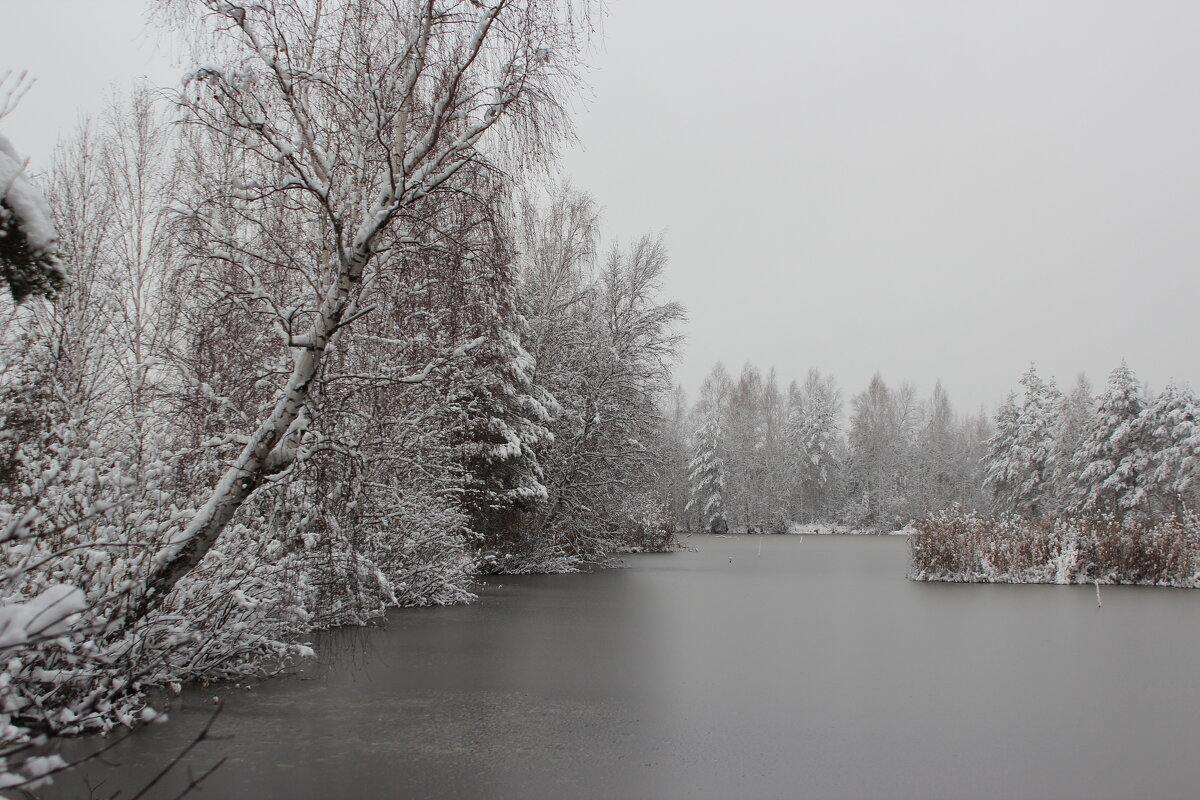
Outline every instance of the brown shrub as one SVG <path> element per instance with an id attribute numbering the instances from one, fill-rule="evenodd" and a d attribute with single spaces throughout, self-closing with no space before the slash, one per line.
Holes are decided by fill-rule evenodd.
<path id="1" fill-rule="evenodd" d="M 1032 518 L 1015 515 L 987 515 L 953 508 L 929 515 L 915 524 L 916 533 L 909 537 L 911 579 L 935 581 L 1034 583 L 1087 583 L 1163 585 L 1200 588 L 1200 518 L 1190 513 L 1166 517 L 1094 515 Z"/>

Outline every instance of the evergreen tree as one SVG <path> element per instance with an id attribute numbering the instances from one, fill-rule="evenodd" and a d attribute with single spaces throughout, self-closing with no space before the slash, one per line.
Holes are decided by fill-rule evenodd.
<path id="1" fill-rule="evenodd" d="M 1073 495 L 1073 486 L 1071 481 L 1074 459 L 1083 441 L 1094 413 L 1095 402 L 1090 383 L 1082 372 L 1077 379 L 1075 387 L 1061 398 L 1058 414 L 1058 421 L 1050 466 L 1056 504 L 1060 508 L 1068 506 Z"/>
<path id="2" fill-rule="evenodd" d="M 1018 417 L 1017 438 L 1013 456 L 1017 461 L 1016 468 L 1019 478 L 1013 498 L 1015 510 L 1033 515 L 1045 510 L 1047 505 L 1052 504 L 1051 460 L 1054 449 L 1057 418 L 1061 395 L 1051 380 L 1048 384 L 1038 376 L 1035 367 L 1031 366 L 1020 382 L 1025 388 L 1024 401 Z"/>
<path id="3" fill-rule="evenodd" d="M 1145 503 L 1144 487 L 1139 484 L 1138 465 L 1150 445 L 1145 436 L 1146 432 L 1139 419 L 1146 405 L 1142 390 L 1131 370 L 1123 361 L 1110 375 L 1092 420 L 1074 460 L 1074 506 L 1082 510 L 1114 513 L 1139 507 Z"/>
<path id="4" fill-rule="evenodd" d="M 24 161 L 6 137 L 0 134 L 0 283 L 7 286 L 14 301 L 19 303 L 27 297 L 39 295 L 53 298 L 65 283 L 65 273 L 56 251 L 57 235 L 48 205 L 42 195 L 29 181 L 24 173 Z"/>
<path id="5" fill-rule="evenodd" d="M 508 303 L 507 312 L 495 316 L 492 333 L 479 357 L 481 370 L 474 383 L 455 404 L 463 410 L 467 480 L 464 489 L 464 506 L 473 519 L 476 530 L 482 533 L 506 527 L 501 523 L 509 511 L 531 511 L 548 498 L 543 472 L 536 454 L 537 448 L 552 440 L 549 426 L 559 408 L 554 398 L 532 379 L 534 361 L 520 343 L 521 319 Z"/>
<path id="6" fill-rule="evenodd" d="M 1144 440 L 1150 444 L 1135 465 L 1139 480 L 1147 496 L 1148 501 L 1155 510 L 1177 512 L 1194 505 L 1197 477 L 1200 472 L 1200 402 L 1190 388 L 1171 382 L 1143 411 L 1141 417 Z"/>
<path id="7" fill-rule="evenodd" d="M 715 417 L 710 417 L 695 435 L 694 456 L 689 465 L 689 476 L 692 488 L 692 497 L 687 507 L 700 510 L 702 526 L 712 533 L 724 533 L 729 530 L 725 507 L 726 468 L 722 454 L 722 433 L 720 425 Z"/>
<path id="8" fill-rule="evenodd" d="M 1050 479 L 1060 394 L 1053 384 L 1043 381 L 1032 365 L 1022 378 L 1021 383 L 1025 390 L 1022 404 L 1018 407 L 1011 396 L 1000 410 L 996 420 L 996 432 L 989 444 L 988 461 L 985 482 L 992 488 L 997 506 L 1003 510 L 1035 515 L 1046 510 L 1053 502 Z"/>
<path id="9" fill-rule="evenodd" d="M 985 459 L 984 486 L 991 490 L 995 506 L 1003 510 L 1012 510 L 1015 504 L 1016 488 L 1021 482 L 1016 462 L 1011 458 L 1017 443 L 1019 413 L 1015 393 L 1010 393 L 998 410 L 995 418 L 993 435 L 988 439 Z"/>

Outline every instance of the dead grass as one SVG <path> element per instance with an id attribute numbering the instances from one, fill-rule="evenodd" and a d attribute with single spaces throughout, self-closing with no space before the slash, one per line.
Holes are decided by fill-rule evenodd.
<path id="1" fill-rule="evenodd" d="M 1200 588 L 1200 519 L 1192 514 L 1165 517 L 1092 515 L 1034 519 L 1012 515 L 998 516 L 975 513 L 954 508 L 925 517 L 914 525 L 916 531 L 909 539 L 910 577 L 916 580 L 969 582 L 1137 584 Z"/>

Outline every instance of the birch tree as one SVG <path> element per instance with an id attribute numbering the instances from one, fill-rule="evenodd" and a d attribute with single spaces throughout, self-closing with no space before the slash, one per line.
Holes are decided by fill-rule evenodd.
<path id="1" fill-rule="evenodd" d="M 341 4 L 289 0 L 243 3 L 220 0 L 176 0 L 171 6 L 186 17 L 199 16 L 211 39 L 209 62 L 186 77 L 181 101 L 200 145 L 214 147 L 230 156 L 212 160 L 219 167 L 196 182 L 208 191 L 177 208 L 192 245 L 190 259 L 196 269 L 226 274 L 248 313 L 274 334 L 290 361 L 261 391 L 271 396 L 245 433 L 230 439 L 240 446 L 189 523 L 175 532 L 156 555 L 156 568 L 133 618 L 142 616 L 198 564 L 248 497 L 293 466 L 308 444 L 308 406 L 328 353 L 371 309 L 362 298 L 383 273 L 403 269 L 407 251 L 422 247 L 432 235 L 422 213 L 425 201 L 454 190 L 462 170 L 508 157 L 513 165 L 546 157 L 567 131 L 561 101 L 572 85 L 586 16 L 547 0 L 362 2 Z M 411 374 L 394 377 L 397 386 L 425 381 L 442 358 Z"/>

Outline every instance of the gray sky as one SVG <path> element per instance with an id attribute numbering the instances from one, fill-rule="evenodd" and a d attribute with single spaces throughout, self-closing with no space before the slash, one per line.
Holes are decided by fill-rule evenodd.
<path id="1" fill-rule="evenodd" d="M 838 3 L 609 0 L 604 44 L 593 57 L 591 100 L 576 118 L 583 148 L 567 155 L 562 172 L 605 206 L 608 231 L 626 240 L 646 231 L 665 230 L 672 259 L 666 292 L 689 307 L 689 343 L 677 376 L 691 395 L 718 358 L 736 373 L 746 360 L 777 368 L 784 382 L 813 366 L 835 373 L 847 396 L 861 390 L 876 369 L 891 383 L 909 379 L 926 395 L 940 377 L 959 410 L 997 403 L 1031 361 L 1066 385 L 1083 369 L 1097 385 L 1122 357 L 1154 389 L 1173 377 L 1200 387 L 1200 369 L 1193 354 L 1200 332 L 1195 311 L 1200 284 L 1200 2 L 1023 0 L 1005 3 L 964 0 L 848 0 Z M 97 108 L 108 83 L 145 73 L 169 83 L 179 74 L 142 34 L 144 3 L 76 0 L 1 1 L 0 66 L 28 67 L 40 80 L 5 130 L 38 165 L 81 108 Z"/>

